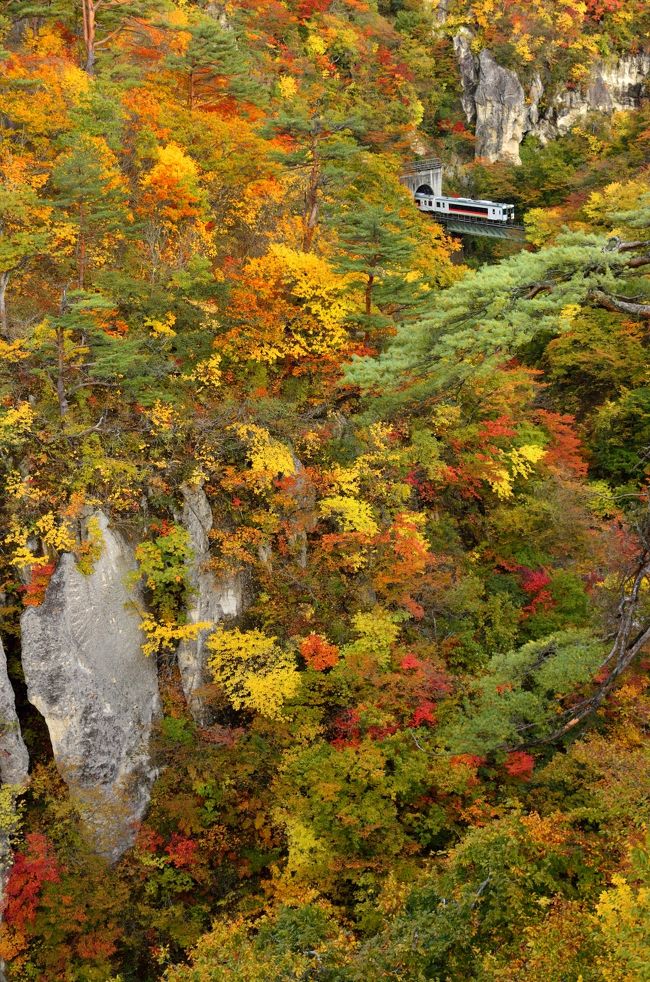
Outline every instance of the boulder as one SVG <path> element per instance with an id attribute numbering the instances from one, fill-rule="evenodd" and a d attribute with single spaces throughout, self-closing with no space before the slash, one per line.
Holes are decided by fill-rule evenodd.
<path id="1" fill-rule="evenodd" d="M 141 604 L 140 589 L 129 582 L 136 565 L 133 551 L 120 534 L 110 529 L 106 516 L 100 512 L 96 515 L 102 534 L 104 546 L 90 576 L 79 571 L 73 555 L 64 553 L 50 582 L 42 606 L 27 609 L 22 617 L 22 659 L 30 702 L 41 712 L 48 728 L 56 764 L 69 787 L 97 851 L 114 861 L 132 844 L 139 824 L 147 807 L 155 773 L 149 757 L 149 740 L 152 724 L 160 706 L 155 661 L 142 654 L 142 636 L 138 608 Z"/>

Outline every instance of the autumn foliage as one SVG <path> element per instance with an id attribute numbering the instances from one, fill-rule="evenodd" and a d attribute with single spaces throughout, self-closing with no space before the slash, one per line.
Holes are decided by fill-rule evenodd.
<path id="1" fill-rule="evenodd" d="M 648 682 L 643 650 L 624 660 L 648 626 L 648 495 L 650 420 L 648 377 L 648 110 L 581 116 L 555 141 L 523 140 L 522 166 L 474 161 L 474 125 L 466 120 L 453 38 L 466 28 L 475 54 L 486 47 L 529 88 L 540 79 L 546 98 L 586 89 L 596 60 L 638 52 L 649 15 L 641 0 L 533 0 L 527 2 L 396 0 L 85 0 L 75 3 L 5 3 L 0 22 L 3 75 L 0 146 L 0 628 L 32 763 L 29 789 L 0 788 L 1 839 L 8 844 L 1 947 L 9 982 L 418 979 L 611 980 L 644 979 L 648 961 Z M 21 612 L 43 603 L 62 556 L 90 576 L 104 547 L 98 508 L 133 546 L 143 656 L 157 667 L 161 703 L 150 750 L 157 779 L 131 849 L 112 865 L 93 851 L 84 817 L 92 770 L 81 801 L 70 775 L 58 771 L 44 720 L 30 702 L 19 658 Z M 417 209 L 398 178 L 415 151 L 444 157 L 449 192 L 514 202 L 528 232 L 527 244 L 453 237 Z M 193 706 L 180 682 L 179 651 L 201 652 Z M 201 502 L 192 539 L 185 509 L 190 496 Z"/>

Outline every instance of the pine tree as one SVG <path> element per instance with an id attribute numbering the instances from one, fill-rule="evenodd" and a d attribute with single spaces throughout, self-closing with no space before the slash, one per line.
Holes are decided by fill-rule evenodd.
<path id="1" fill-rule="evenodd" d="M 406 276 L 415 251 L 415 243 L 407 223 L 397 211 L 387 209 L 380 204 L 358 201 L 355 205 L 333 219 L 333 224 L 337 231 L 342 254 L 337 263 L 339 271 L 350 275 L 363 286 L 364 306 L 362 322 L 368 327 L 373 323 L 373 311 L 404 307 L 414 300 L 414 291 Z M 374 323 L 381 323 L 381 318 L 374 317 Z"/>
<path id="2" fill-rule="evenodd" d="M 80 290 L 84 288 L 87 271 L 93 259 L 93 248 L 103 253 L 122 236 L 129 223 L 125 182 L 120 172 L 114 155 L 103 139 L 76 132 L 68 139 L 66 149 L 59 158 L 53 170 L 52 178 L 55 206 L 69 226 L 73 237 L 77 270 L 77 283 Z"/>
<path id="3" fill-rule="evenodd" d="M 319 81 L 318 85 L 300 96 L 288 98 L 275 119 L 266 128 L 268 133 L 291 141 L 291 148 L 277 153 L 280 163 L 299 176 L 303 196 L 302 207 L 303 231 L 302 247 L 304 251 L 311 251 L 320 216 L 323 194 L 344 188 L 351 177 L 352 167 L 363 147 L 362 141 L 365 128 L 361 115 L 353 110 L 347 112 L 345 106 L 337 103 L 335 96 Z"/>
<path id="4" fill-rule="evenodd" d="M 187 28 L 190 38 L 187 48 L 182 54 L 172 54 L 167 59 L 167 65 L 174 71 L 185 77 L 187 89 L 187 105 L 191 109 L 228 97 L 243 101 L 255 102 L 260 96 L 259 88 L 251 78 L 249 63 L 239 48 L 235 37 L 231 31 L 225 29 L 213 19 L 203 19 Z"/>
<path id="5" fill-rule="evenodd" d="M 397 381 L 402 391 L 396 402 L 401 404 L 429 395 L 473 373 L 485 372 L 519 352 L 537 336 L 549 338 L 571 329 L 573 319 L 583 306 L 621 304 L 620 292 L 639 259 L 609 246 L 605 237 L 582 232 L 564 232 L 554 244 L 533 253 L 524 251 L 495 265 L 485 266 L 474 275 L 466 277 L 436 298 L 435 312 L 413 325 L 403 327 L 386 352 L 377 359 L 357 360 L 348 372 L 349 380 L 365 388 L 390 393 Z M 410 389 L 403 388 L 408 377 L 413 383 Z"/>

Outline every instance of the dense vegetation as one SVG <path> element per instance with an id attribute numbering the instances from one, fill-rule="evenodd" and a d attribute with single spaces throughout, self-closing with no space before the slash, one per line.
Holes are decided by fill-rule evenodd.
<path id="1" fill-rule="evenodd" d="M 101 545 L 79 520 L 97 505 L 139 542 L 138 559 L 148 586 L 147 652 L 158 660 L 164 707 L 154 749 L 161 771 L 136 847 L 112 868 L 90 851 L 35 711 L 21 707 L 34 770 L 23 803 L 0 946 L 10 979 L 97 982 L 318 979 L 642 980 L 650 974 L 649 703 L 644 645 L 648 639 L 650 388 L 648 357 L 650 226 L 648 109 L 588 120 L 544 149 L 528 140 L 521 168 L 472 162 L 450 36 L 464 24 L 506 64 L 580 86 L 595 58 L 640 46 L 650 18 L 644 0 L 452 1 L 444 26 L 427 0 L 11 0 L 2 5 L 0 252 L 0 466 L 2 523 L 0 627 L 19 691 L 18 622 L 23 605 L 40 604 L 60 553 L 71 550 L 87 570 Z M 203 485 L 215 514 L 212 567 L 219 576 L 245 571 L 253 600 L 240 622 L 221 624 L 210 639 L 214 726 L 197 727 L 183 701 L 173 654 L 185 625 L 187 538 L 175 519 L 183 484 Z M 471 188 L 525 209 L 530 244 L 463 263 L 460 245 L 415 209 L 397 177 L 416 140 L 462 167 Z"/>

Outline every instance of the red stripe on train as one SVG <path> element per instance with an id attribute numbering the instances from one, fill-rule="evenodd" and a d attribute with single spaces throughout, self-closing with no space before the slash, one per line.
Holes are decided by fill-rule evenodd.
<path id="1" fill-rule="evenodd" d="M 486 210 L 486 212 L 465 210 L 454 209 L 453 207 L 450 207 L 448 213 L 455 214 L 460 216 L 467 215 L 474 215 L 479 217 L 488 218 L 494 218 L 498 216 L 490 216 Z"/>

